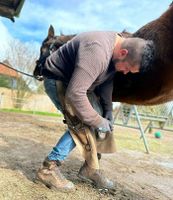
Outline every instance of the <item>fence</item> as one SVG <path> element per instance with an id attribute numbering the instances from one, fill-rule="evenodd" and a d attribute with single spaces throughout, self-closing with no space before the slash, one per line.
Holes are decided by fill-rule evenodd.
<path id="1" fill-rule="evenodd" d="M 173 131 L 173 102 L 170 102 L 165 104 L 153 106 L 139 106 L 124 104 L 120 104 L 120 105 L 114 112 L 114 124 L 117 125 L 130 128 L 139 129 L 141 137 L 143 140 L 147 153 L 149 153 L 149 150 L 146 137 L 145 138 L 145 133 L 150 132 L 154 129 L 160 129 L 168 131 Z"/>
<path id="2" fill-rule="evenodd" d="M 20 99 L 15 98 L 10 95 L 6 95 L 2 93 L 0 95 L 0 109 L 13 109 L 17 107 L 17 108 L 21 108 L 21 110 L 32 111 L 33 113 L 37 111 L 44 112 L 58 113 L 57 112 L 57 110 L 47 95 L 32 95 L 31 97 L 27 98 Z"/>
<path id="3" fill-rule="evenodd" d="M 168 103 L 156 106 L 140 106 L 121 104 L 119 103 L 117 107 L 115 105 L 114 110 L 114 117 L 115 119 L 114 124 L 117 125 L 130 128 L 139 129 L 141 138 L 142 138 L 147 152 L 148 154 L 149 150 L 147 142 L 145 135 L 148 131 L 152 131 L 152 129 L 160 129 L 169 131 L 173 131 L 173 101 Z M 0 109 L 6 109 L 4 108 L 10 109 L 15 108 L 14 105 L 18 106 L 16 107 L 21 107 L 21 110 L 25 110 L 34 112 L 38 111 L 45 112 L 57 113 L 57 110 L 47 95 L 33 95 L 30 97 L 26 99 L 17 99 L 13 97 L 10 95 L 5 91 L 5 95 L 1 90 L 0 95 Z"/>

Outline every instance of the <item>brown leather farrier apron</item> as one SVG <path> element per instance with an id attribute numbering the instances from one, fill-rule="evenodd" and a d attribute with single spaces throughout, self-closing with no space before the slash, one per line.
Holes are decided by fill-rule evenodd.
<path id="1" fill-rule="evenodd" d="M 72 106 L 68 103 L 67 99 L 65 99 L 65 95 L 66 89 L 61 81 L 56 81 L 58 100 L 59 98 L 63 111 L 64 117 L 70 131 L 70 133 L 75 143 L 83 157 L 91 168 L 98 169 L 99 169 L 99 164 L 97 156 L 97 153 L 114 153 L 116 150 L 115 140 L 114 139 L 113 134 L 108 134 L 105 139 L 104 141 L 97 140 L 96 134 L 95 130 L 88 126 L 82 123 L 76 115 L 75 117 Z M 102 115 L 102 111 L 101 106 L 99 103 L 98 99 L 94 93 L 94 92 L 88 94 L 88 98 L 91 104 L 96 111 L 101 115 Z"/>

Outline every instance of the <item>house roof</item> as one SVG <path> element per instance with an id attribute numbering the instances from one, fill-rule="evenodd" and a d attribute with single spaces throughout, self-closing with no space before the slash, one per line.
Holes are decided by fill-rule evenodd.
<path id="1" fill-rule="evenodd" d="M 0 75 L 6 75 L 10 77 L 17 78 L 19 77 L 19 74 L 15 71 L 7 67 L 9 65 L 0 62 Z"/>
<path id="2" fill-rule="evenodd" d="M 25 1 L 26 0 L 0 0 L 0 16 L 1 16 L 11 19 L 14 23 L 14 17 L 19 17 L 19 15 Z"/>

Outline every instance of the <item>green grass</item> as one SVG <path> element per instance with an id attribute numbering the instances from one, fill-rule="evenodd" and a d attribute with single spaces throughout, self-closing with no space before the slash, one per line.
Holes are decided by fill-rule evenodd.
<path id="1" fill-rule="evenodd" d="M 115 126 L 114 130 L 115 138 L 118 149 L 124 149 L 135 150 L 145 152 L 145 149 L 144 144 L 142 139 L 140 139 L 140 132 L 133 129 L 125 128 L 120 128 L 117 126 Z M 146 139 L 147 139 L 150 152 L 173 155 L 173 133 L 171 132 L 163 132 L 162 130 L 162 137 L 161 139 L 157 139 L 154 137 L 154 133 L 152 134 L 146 134 Z M 58 113 L 54 113 L 35 111 L 26 111 L 18 109 L 0 109 L 1 112 L 11 112 L 18 113 L 31 114 L 47 116 L 58 117 L 62 117 L 62 114 Z"/>
<path id="2" fill-rule="evenodd" d="M 115 136 L 116 142 L 118 149 L 124 149 L 135 150 L 145 152 L 145 147 L 143 141 L 143 139 L 140 139 L 140 132 L 133 129 L 129 129 L 123 128 L 124 129 L 119 129 L 115 127 Z M 154 132 L 151 134 L 146 134 L 146 138 L 148 143 L 148 145 L 150 152 L 161 154 L 166 154 L 173 155 L 173 144 L 172 146 L 173 140 L 173 133 L 171 132 L 166 132 L 162 131 L 162 138 L 158 139 L 154 137 Z"/>
<path id="3" fill-rule="evenodd" d="M 33 111 L 29 111 L 18 109 L 0 109 L 0 111 L 5 112 L 11 112 L 18 113 L 31 114 L 42 115 L 47 116 L 58 117 L 62 117 L 62 114 L 58 113 L 51 113 L 47 112 Z"/>

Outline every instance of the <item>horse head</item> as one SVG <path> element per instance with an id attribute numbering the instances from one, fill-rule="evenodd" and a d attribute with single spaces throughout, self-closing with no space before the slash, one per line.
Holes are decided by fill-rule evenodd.
<path id="1" fill-rule="evenodd" d="M 69 40 L 73 38 L 76 35 L 63 35 L 63 34 L 56 36 L 55 35 L 54 27 L 51 24 L 48 30 L 48 34 L 46 38 L 43 41 L 40 48 L 40 54 L 39 58 L 36 62 L 36 66 L 33 72 L 34 77 L 38 80 L 43 80 L 42 71 L 43 67 L 47 57 L 52 53 L 58 49 Z"/>

